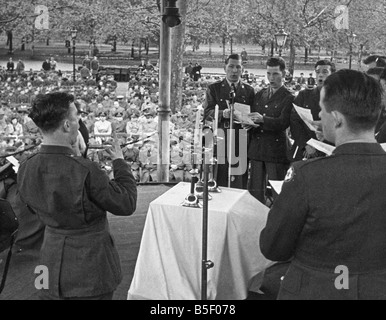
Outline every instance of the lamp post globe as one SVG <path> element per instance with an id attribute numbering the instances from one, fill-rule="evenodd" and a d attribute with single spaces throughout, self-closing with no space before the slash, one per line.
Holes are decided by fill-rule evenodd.
<path id="1" fill-rule="evenodd" d="M 275 34 L 275 37 L 276 43 L 279 48 L 279 56 L 281 56 L 282 52 L 282 48 L 284 47 L 287 40 L 288 35 L 284 30 L 283 28 L 280 28 L 279 32 Z"/>

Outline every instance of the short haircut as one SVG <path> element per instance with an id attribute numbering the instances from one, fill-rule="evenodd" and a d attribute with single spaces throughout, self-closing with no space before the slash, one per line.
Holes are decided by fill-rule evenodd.
<path id="1" fill-rule="evenodd" d="M 324 102 L 327 112 L 338 111 L 346 117 L 350 129 L 354 131 L 372 130 L 377 124 L 382 108 L 382 89 L 378 81 L 364 73 L 359 71 L 343 69 L 329 76 L 324 83 L 323 87 L 325 90 Z"/>
<path id="2" fill-rule="evenodd" d="M 272 57 L 268 59 L 266 65 L 270 67 L 274 67 L 279 66 L 281 71 L 285 71 L 286 67 L 286 64 L 284 59 L 280 57 Z"/>
<path id="3" fill-rule="evenodd" d="M 332 68 L 330 68 L 332 73 L 336 72 L 336 67 L 334 63 L 329 60 L 325 59 L 323 60 L 319 60 L 315 65 L 315 69 L 319 66 L 329 66 Z"/>
<path id="4" fill-rule="evenodd" d="M 375 68 L 371 68 L 366 71 L 366 74 L 369 75 L 374 75 L 378 77 L 380 77 L 384 70 L 384 68 L 380 67 L 373 67 Z"/>
<path id="5" fill-rule="evenodd" d="M 242 59 L 240 55 L 238 54 L 232 54 L 230 55 L 229 55 L 227 59 L 225 61 L 225 65 L 229 65 L 228 64 L 231 59 L 234 60 L 242 61 Z"/>
<path id="6" fill-rule="evenodd" d="M 32 108 L 29 116 L 35 123 L 43 132 L 52 132 L 58 129 L 63 120 L 65 120 L 69 113 L 70 104 L 74 102 L 74 96 L 70 94 L 63 92 L 53 92 L 55 93 L 43 94 L 39 94 L 34 100 L 32 104 Z"/>
<path id="7" fill-rule="evenodd" d="M 371 55 L 362 61 L 366 65 L 368 65 L 375 62 L 376 63 L 376 67 L 386 67 L 386 58 L 385 56 L 375 55 Z"/>
<path id="8" fill-rule="evenodd" d="M 380 80 L 385 80 L 386 82 L 386 68 L 383 68 L 383 70 L 381 74 L 380 75 Z"/>

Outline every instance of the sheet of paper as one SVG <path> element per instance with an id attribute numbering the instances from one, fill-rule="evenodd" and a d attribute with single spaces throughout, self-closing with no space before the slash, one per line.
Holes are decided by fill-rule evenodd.
<path id="1" fill-rule="evenodd" d="M 235 123 L 247 125 L 255 127 L 259 127 L 259 125 L 255 124 L 249 117 L 248 115 L 250 114 L 250 106 L 248 105 L 243 104 L 239 103 L 235 103 L 234 107 L 235 117 Z M 228 106 L 228 109 L 230 109 L 230 105 L 228 101 L 226 101 Z"/>
<path id="2" fill-rule="evenodd" d="M 277 181 L 269 180 L 269 182 L 276 193 L 279 194 L 281 193 L 283 184 L 284 184 L 284 181 Z"/>
<path id="3" fill-rule="evenodd" d="M 235 103 L 235 111 L 237 111 L 244 115 L 248 116 L 251 112 L 251 107 L 248 105 L 239 103 Z"/>
<path id="4" fill-rule="evenodd" d="M 386 151 L 386 143 L 382 144 L 381 143 L 382 148 Z"/>
<path id="5" fill-rule="evenodd" d="M 330 156 L 331 155 L 335 149 L 335 147 L 319 141 L 314 139 L 311 139 L 306 143 L 310 146 Z"/>
<path id="6" fill-rule="evenodd" d="M 15 173 L 17 173 L 20 166 L 19 162 L 15 157 L 11 156 L 10 156 L 6 158 L 14 167 L 13 170 L 14 168 Z"/>
<path id="7" fill-rule="evenodd" d="M 316 127 L 312 125 L 313 119 L 313 117 L 310 109 L 308 109 L 302 108 L 294 104 L 293 105 L 296 111 L 299 115 L 300 117 L 308 127 L 311 130 L 315 132 L 318 131 Z"/>

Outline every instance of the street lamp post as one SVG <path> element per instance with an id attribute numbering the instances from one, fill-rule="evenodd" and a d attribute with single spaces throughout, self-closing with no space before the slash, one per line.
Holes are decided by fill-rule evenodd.
<path id="1" fill-rule="evenodd" d="M 351 30 L 350 34 L 347 35 L 347 40 L 349 44 L 350 48 L 349 57 L 349 68 L 351 71 L 352 65 L 352 53 L 353 53 L 352 51 L 353 45 L 355 41 L 356 36 Z"/>
<path id="2" fill-rule="evenodd" d="M 286 42 L 288 35 L 284 30 L 285 29 L 281 28 L 278 33 L 275 34 L 276 43 L 279 48 L 279 54 L 280 58 L 282 54 L 282 49 L 284 46 Z"/>
<path id="3" fill-rule="evenodd" d="M 75 29 L 71 30 L 71 35 L 73 42 L 73 81 L 76 82 L 76 74 L 75 57 L 76 40 L 77 34 L 77 30 L 74 28 Z"/>
<path id="4" fill-rule="evenodd" d="M 161 0 L 162 16 L 160 38 L 160 68 L 159 72 L 160 82 L 159 98 L 160 104 L 158 110 L 159 154 L 158 155 L 158 181 L 163 182 L 169 182 L 170 147 L 169 124 L 171 108 L 170 110 L 171 88 L 171 69 L 172 65 L 171 60 L 171 28 L 178 26 L 181 22 L 181 16 L 176 5 L 177 0 Z"/>

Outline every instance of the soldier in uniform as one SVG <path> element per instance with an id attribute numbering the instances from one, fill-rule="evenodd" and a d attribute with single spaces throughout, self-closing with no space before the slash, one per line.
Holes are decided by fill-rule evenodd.
<path id="1" fill-rule="evenodd" d="M 140 179 L 141 183 L 157 182 L 157 171 L 158 153 L 158 149 L 154 140 L 148 140 L 140 150 L 139 158 L 142 172 Z"/>
<path id="2" fill-rule="evenodd" d="M 115 113 L 114 118 L 111 122 L 112 122 L 112 131 L 115 133 L 124 134 L 126 133 L 126 129 L 127 121 L 125 121 L 123 117 L 123 113 L 118 111 L 119 112 Z"/>
<path id="3" fill-rule="evenodd" d="M 184 167 L 185 167 L 183 163 L 183 153 L 179 146 L 178 142 L 175 138 L 171 141 L 170 162 L 170 181 L 173 181 L 180 182 L 184 180 Z"/>
<path id="4" fill-rule="evenodd" d="M 131 143 L 124 148 L 122 150 L 124 158 L 131 166 L 132 173 L 136 181 L 139 182 L 140 180 L 140 174 L 139 170 L 140 166 L 139 155 L 139 150 L 134 144 L 134 140 L 128 137 L 127 141 Z"/>
<path id="5" fill-rule="evenodd" d="M 284 180 L 285 175 L 289 165 L 289 161 L 287 156 L 289 142 L 286 131 L 290 124 L 290 117 L 292 109 L 293 96 L 287 88 L 282 84 L 285 76 L 285 61 L 281 58 L 270 58 L 267 62 L 267 75 L 270 86 L 262 90 L 256 94 L 254 105 L 252 109 L 251 119 L 259 126 L 250 130 L 251 134 L 251 139 L 248 151 L 248 156 L 251 161 L 251 169 L 249 185 L 249 190 L 252 195 L 261 202 L 265 203 L 266 184 L 267 180 Z"/>
<path id="6" fill-rule="evenodd" d="M 255 95 L 254 90 L 250 85 L 241 82 L 241 76 L 243 71 L 242 60 L 239 54 L 233 54 L 226 59 L 224 69 L 226 73 L 226 79 L 216 82 L 208 86 L 204 106 L 204 120 L 213 121 L 215 114 L 215 105 L 219 106 L 219 118 L 218 128 L 224 130 L 225 140 L 222 142 L 225 150 L 225 154 L 217 155 L 219 162 L 218 169 L 217 182 L 219 186 L 227 187 L 229 179 L 231 179 L 231 188 L 247 189 L 248 172 L 247 169 L 243 175 L 236 175 L 228 177 L 228 153 L 227 149 L 228 143 L 228 130 L 230 127 L 230 111 L 227 103 L 230 99 L 230 95 L 232 84 L 236 88 L 235 93 L 235 102 L 245 104 L 252 107 Z M 233 126 L 235 130 L 235 156 L 241 158 L 241 161 L 247 161 L 247 155 L 238 155 L 239 147 L 239 139 L 241 135 L 247 136 L 245 132 L 239 124 L 234 123 Z M 239 162 L 235 167 L 242 165 Z"/>
<path id="7" fill-rule="evenodd" d="M 310 109 L 313 116 L 314 121 L 321 121 L 319 116 L 320 110 L 319 102 L 320 98 L 320 92 L 325 80 L 328 76 L 336 71 L 335 64 L 327 60 L 319 60 L 315 66 L 315 70 L 317 77 L 317 87 L 311 90 L 301 90 L 294 101 L 294 104 L 303 108 Z M 298 114 L 294 108 L 291 115 L 290 126 L 291 135 L 294 142 L 291 152 L 291 157 L 293 161 L 298 161 L 304 158 L 312 158 L 320 155 L 315 149 L 310 146 L 307 146 L 307 142 L 312 138 L 317 139 L 316 133 L 310 130 Z"/>
<path id="8" fill-rule="evenodd" d="M 326 78 L 320 96 L 321 118 L 324 137 L 336 146 L 332 156 L 298 162 L 288 171 L 282 190 L 268 216 L 267 223 L 260 236 L 260 250 L 266 258 L 273 261 L 291 261 L 280 288 L 278 298 L 293 300 L 386 300 L 386 215 L 386 198 L 383 193 L 386 188 L 386 153 L 376 141 L 373 133 L 381 111 L 382 90 L 379 83 L 364 73 L 352 70 L 341 70 Z"/>

